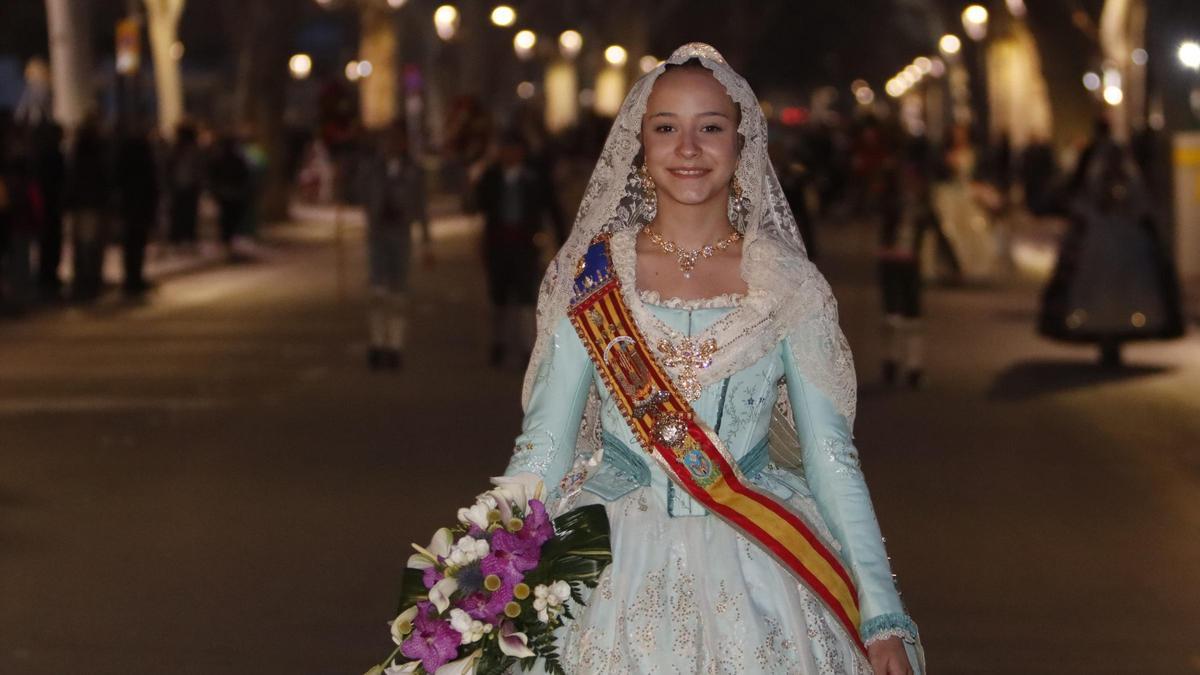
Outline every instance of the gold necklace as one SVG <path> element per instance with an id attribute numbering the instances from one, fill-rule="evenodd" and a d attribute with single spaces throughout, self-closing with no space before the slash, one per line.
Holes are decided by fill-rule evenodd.
<path id="1" fill-rule="evenodd" d="M 740 239 L 742 235 L 735 230 L 728 236 L 713 244 L 694 250 L 685 250 L 674 242 L 663 237 L 652 230 L 648 223 L 641 231 L 649 237 L 649 239 L 667 254 L 676 256 L 679 267 L 685 279 L 691 279 L 691 272 L 700 261 L 713 257 L 719 251 L 723 251 Z"/>

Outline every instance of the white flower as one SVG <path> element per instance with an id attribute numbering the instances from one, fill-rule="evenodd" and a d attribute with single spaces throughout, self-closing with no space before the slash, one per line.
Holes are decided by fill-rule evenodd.
<path id="1" fill-rule="evenodd" d="M 419 660 L 403 663 L 405 664 L 394 664 L 383 670 L 384 675 L 411 675 L 417 673 L 421 662 Z"/>
<path id="2" fill-rule="evenodd" d="M 478 502 L 471 507 L 458 509 L 457 514 L 458 520 L 465 525 L 473 525 L 485 531 L 489 524 L 488 515 L 492 507 L 483 502 Z"/>
<path id="3" fill-rule="evenodd" d="M 478 661 L 482 655 L 482 648 L 463 658 L 449 663 L 438 668 L 434 675 L 475 675 Z"/>
<path id="4" fill-rule="evenodd" d="M 506 621 L 501 624 L 498 640 L 499 647 L 504 654 L 520 659 L 536 655 L 528 646 L 528 638 L 524 633 L 516 632 L 513 621 Z"/>
<path id="5" fill-rule="evenodd" d="M 493 629 L 492 625 L 474 619 L 463 610 L 456 608 L 451 610 L 449 615 L 451 627 L 462 635 L 461 644 L 466 645 L 480 640 Z"/>
<path id="6" fill-rule="evenodd" d="M 450 564 L 457 567 L 462 567 L 487 556 L 490 551 L 490 546 L 487 540 L 475 538 L 468 535 L 461 538 L 454 546 L 447 559 Z"/>
<path id="7" fill-rule="evenodd" d="M 561 612 L 563 604 L 571 597 L 571 587 L 566 581 L 557 581 L 547 585 L 538 585 L 533 589 L 534 597 L 533 607 L 538 613 L 538 617 L 543 623 L 547 623 Z"/>
<path id="8" fill-rule="evenodd" d="M 449 607 L 450 597 L 458 588 L 458 582 L 452 577 L 445 577 L 436 583 L 430 590 L 428 596 L 429 600 L 437 609 L 439 613 L 443 612 Z"/>
<path id="9" fill-rule="evenodd" d="M 571 598 L 571 587 L 567 582 L 559 580 L 550 585 L 551 597 L 557 599 L 557 602 L 551 604 L 561 605 Z"/>
<path id="10" fill-rule="evenodd" d="M 542 500 L 544 487 L 541 477 L 532 473 L 524 472 L 509 476 L 494 477 L 489 480 L 498 487 L 492 493 L 497 493 L 519 510 L 524 511 L 527 507 L 528 500 L 533 499 Z"/>
<path id="11" fill-rule="evenodd" d="M 395 644 L 400 645 L 407 633 L 411 632 L 412 624 L 418 613 L 418 607 L 414 605 L 403 612 L 390 624 L 391 634 Z"/>
<path id="12" fill-rule="evenodd" d="M 412 545 L 419 553 L 409 557 L 406 567 L 417 569 L 425 569 L 434 566 L 438 561 L 438 557 L 446 557 L 449 553 L 453 544 L 453 533 L 447 528 L 441 528 L 434 533 L 428 548 L 423 548 L 415 544 Z"/>

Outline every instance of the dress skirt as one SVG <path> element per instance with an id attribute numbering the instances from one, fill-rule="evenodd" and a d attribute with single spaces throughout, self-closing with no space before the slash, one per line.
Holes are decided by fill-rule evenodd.
<path id="1" fill-rule="evenodd" d="M 779 563 L 714 515 L 671 517 L 662 499 L 650 488 L 640 488 L 608 503 L 586 491 L 577 496 L 569 508 L 598 503 L 606 505 L 611 527 L 613 560 L 576 616 L 561 629 L 559 644 L 562 664 L 569 675 L 845 675 L 869 675 L 870 669 L 834 618 L 814 595 L 801 586 Z M 810 504 L 792 504 L 804 512 Z"/>

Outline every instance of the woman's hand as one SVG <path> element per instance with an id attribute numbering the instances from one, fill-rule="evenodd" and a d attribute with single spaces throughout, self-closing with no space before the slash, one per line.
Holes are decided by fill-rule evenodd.
<path id="1" fill-rule="evenodd" d="M 903 641 L 899 636 L 876 641 L 867 646 L 868 659 L 875 675 L 913 675 L 913 670 L 909 662 Z"/>

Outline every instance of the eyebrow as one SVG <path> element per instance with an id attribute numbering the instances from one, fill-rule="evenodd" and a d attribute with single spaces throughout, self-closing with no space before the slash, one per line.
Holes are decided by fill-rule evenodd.
<path id="1" fill-rule="evenodd" d="M 727 114 L 717 111 L 711 111 L 709 112 L 699 113 L 696 117 L 711 116 L 717 116 L 729 119 L 731 118 Z M 672 112 L 661 112 L 650 115 L 650 118 L 663 117 L 677 117 L 677 114 Z"/>

